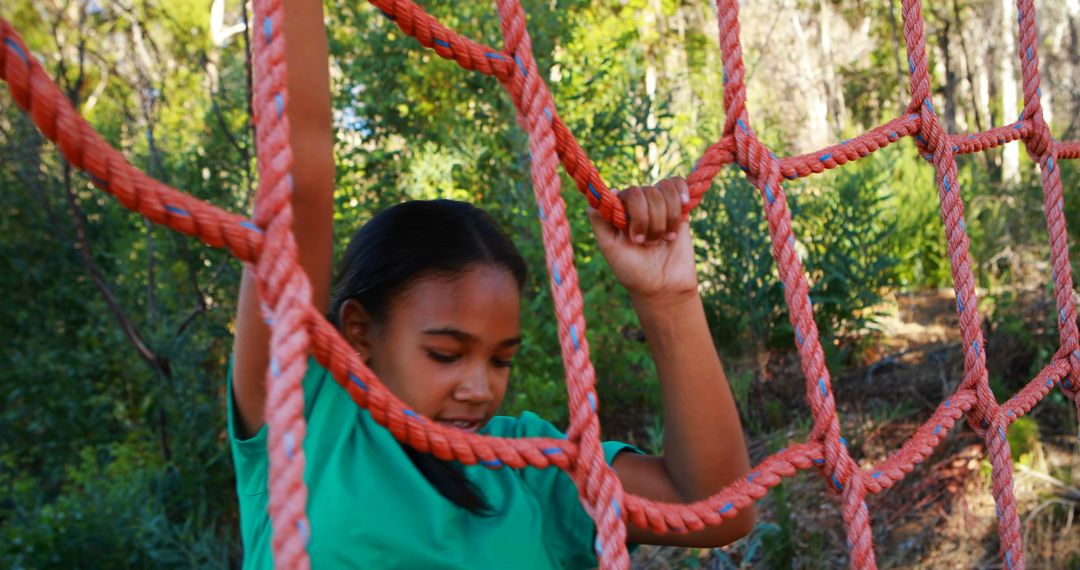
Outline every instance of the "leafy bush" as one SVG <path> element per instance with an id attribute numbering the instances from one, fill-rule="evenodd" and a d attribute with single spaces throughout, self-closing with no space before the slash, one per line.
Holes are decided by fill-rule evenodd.
<path id="1" fill-rule="evenodd" d="M 890 204 L 892 190 L 888 156 L 873 156 L 841 170 L 786 186 L 798 254 L 810 283 L 815 320 L 828 350 L 832 339 L 863 334 L 878 316 L 874 307 L 880 303 L 884 291 L 895 285 L 899 260 L 894 252 L 897 217 Z M 761 194 L 733 171 L 727 171 L 703 201 L 702 210 L 694 221 L 703 294 L 719 345 L 727 347 L 746 347 L 758 350 L 766 346 L 794 347 L 794 338 L 771 248 Z"/>
<path id="2" fill-rule="evenodd" d="M 9 518 L 0 525 L 0 561 L 13 568 L 66 568 L 76 561 L 93 561 L 94 568 L 227 568 L 233 537 L 217 528 L 216 516 L 208 511 L 208 503 L 200 502 L 193 510 L 182 498 L 185 485 L 176 470 L 165 463 L 154 449 L 146 447 L 141 436 L 129 442 L 82 450 L 78 462 L 67 468 L 64 486 L 56 497 L 48 500 L 26 475 L 10 477 L 5 482 L 14 490 Z"/>
<path id="3" fill-rule="evenodd" d="M 889 182 L 893 176 L 887 154 L 875 154 L 820 180 L 820 188 L 800 194 L 798 214 L 795 224 L 796 234 L 807 251 L 805 264 L 810 275 L 815 318 L 826 339 L 863 334 L 879 315 L 874 308 L 880 303 L 883 291 L 895 285 L 895 271 L 899 261 L 889 250 L 896 231 L 896 212 L 887 207 L 893 190 Z"/>

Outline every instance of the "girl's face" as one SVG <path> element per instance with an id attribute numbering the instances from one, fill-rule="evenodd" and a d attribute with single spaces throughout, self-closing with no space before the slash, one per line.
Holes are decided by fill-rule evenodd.
<path id="1" fill-rule="evenodd" d="M 343 332 L 370 367 L 395 395 L 416 411 L 439 423 L 469 432 L 477 431 L 494 415 L 505 396 L 512 360 L 520 344 L 520 297 L 518 285 L 510 272 L 498 266 L 479 264 L 452 278 L 434 276 L 420 279 L 392 301 L 383 323 L 373 323 L 357 301 L 348 301 L 341 311 Z"/>

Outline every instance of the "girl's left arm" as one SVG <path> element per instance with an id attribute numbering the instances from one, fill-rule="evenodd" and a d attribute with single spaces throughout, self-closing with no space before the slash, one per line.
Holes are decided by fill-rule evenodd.
<path id="1" fill-rule="evenodd" d="M 695 261 L 689 226 L 681 214 L 681 206 L 689 199 L 685 180 L 680 178 L 667 179 L 651 187 L 630 188 L 620 193 L 630 221 L 628 232 L 618 232 L 594 212 L 589 212 L 600 248 L 621 283 L 628 289 L 655 363 L 662 390 L 664 422 L 664 448 L 662 456 L 645 456 L 628 453 L 620 454 L 612 464 L 627 492 L 657 500 L 683 504 L 706 498 L 749 473 L 749 460 L 739 415 L 709 330 L 697 286 Z M 730 543 L 750 532 L 755 516 L 753 504 L 722 524 L 687 534 L 658 534 L 628 524 L 628 541 L 636 543 L 713 547 Z"/>

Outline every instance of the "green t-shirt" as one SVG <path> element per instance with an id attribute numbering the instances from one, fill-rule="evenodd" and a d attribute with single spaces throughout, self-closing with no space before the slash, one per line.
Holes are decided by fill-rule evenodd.
<path id="1" fill-rule="evenodd" d="M 387 429 L 375 423 L 367 411 L 359 407 L 322 367 L 311 358 L 303 384 L 308 435 L 303 445 L 306 455 L 307 511 L 312 534 L 308 548 L 313 569 L 368 568 L 538 569 L 596 567 L 597 563 L 593 549 L 595 526 L 579 502 L 577 491 L 570 478 L 558 468 L 492 469 L 467 465 L 463 470 L 493 508 L 491 516 L 476 516 L 446 500 L 422 476 Z M 267 426 L 246 441 L 237 437 L 234 406 L 229 397 L 228 426 L 237 480 L 245 569 L 272 569 L 271 526 L 268 511 L 268 479 Z M 528 411 L 519 418 L 495 417 L 480 432 L 501 437 L 565 437 L 551 424 Z M 635 449 L 627 444 L 608 442 L 603 445 L 609 465 L 619 452 Z"/>

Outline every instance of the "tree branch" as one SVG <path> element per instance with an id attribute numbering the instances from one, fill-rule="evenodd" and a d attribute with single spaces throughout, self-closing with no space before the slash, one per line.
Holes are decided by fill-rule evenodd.
<path id="1" fill-rule="evenodd" d="M 73 187 L 71 167 L 66 161 L 62 161 L 63 189 L 67 204 L 67 210 L 75 232 L 75 248 L 79 254 L 86 271 L 106 303 L 125 336 L 140 355 L 162 378 L 171 379 L 171 368 L 168 360 L 153 350 L 119 303 L 108 282 L 98 267 L 94 259 L 83 221 L 84 214 Z M 65 86 L 64 93 L 77 109 L 79 102 L 79 94 L 85 78 L 85 61 L 86 51 L 85 40 L 82 33 L 85 22 L 85 10 L 80 10 L 78 28 L 80 36 L 78 43 L 78 75 L 73 82 L 68 82 L 62 61 L 60 73 L 61 84 Z M 55 41 L 59 44 L 58 25 L 53 29 Z"/>
<path id="2" fill-rule="evenodd" d="M 254 147 L 255 135 L 255 127 L 253 101 L 253 77 L 252 54 L 250 43 L 250 28 L 247 10 L 247 3 L 243 2 L 241 8 L 243 27 L 243 42 L 245 58 L 246 92 L 246 97 L 248 121 L 246 123 L 247 141 L 245 148 Z M 251 198 L 254 192 L 253 182 L 254 178 L 251 171 L 251 162 L 249 153 L 245 151 L 243 155 L 244 161 L 244 170 L 246 189 L 243 207 L 246 211 L 250 209 Z"/>
<path id="3" fill-rule="evenodd" d="M 204 295 L 199 285 L 195 269 L 195 264 L 192 259 L 192 254 L 186 237 L 178 236 L 177 241 L 183 255 L 187 262 L 188 274 L 188 280 L 194 292 L 197 301 L 196 306 L 181 323 L 174 335 L 174 340 L 180 337 L 195 318 L 205 313 L 208 308 Z"/>
<path id="4" fill-rule="evenodd" d="M 82 219 L 83 213 L 72 186 L 70 165 L 65 162 L 63 166 L 63 184 L 68 207 L 68 212 L 75 231 L 75 248 L 80 255 L 85 269 L 107 305 L 124 334 L 142 359 L 148 363 L 154 370 L 166 378 L 171 378 L 171 370 L 168 360 L 153 350 L 144 339 L 142 335 L 123 309 L 111 289 L 110 285 L 95 263 Z"/>

